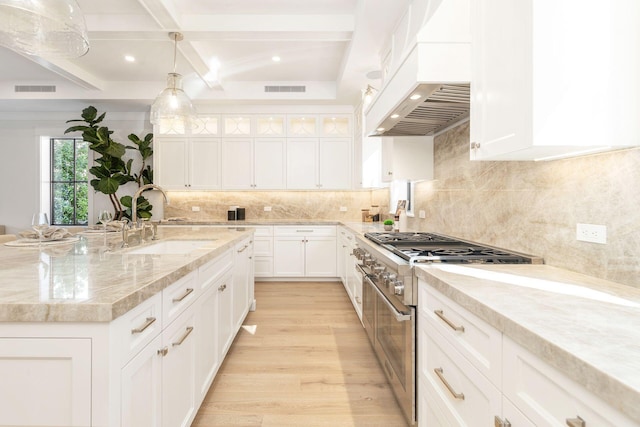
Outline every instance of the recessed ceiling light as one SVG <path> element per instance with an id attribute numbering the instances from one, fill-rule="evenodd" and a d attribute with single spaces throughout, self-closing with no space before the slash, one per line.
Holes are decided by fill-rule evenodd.
<path id="1" fill-rule="evenodd" d="M 126 62 L 135 62 L 135 57 L 131 55 L 125 55 L 124 58 Z"/>
<path id="2" fill-rule="evenodd" d="M 378 132 L 381 132 L 385 130 L 385 129 L 384 127 L 380 127 L 376 129 Z"/>
<path id="3" fill-rule="evenodd" d="M 281 60 L 280 56 L 276 56 L 278 55 L 274 56 L 273 55 L 272 60 L 274 62 L 280 62 Z"/>
<path id="4" fill-rule="evenodd" d="M 399 114 L 392 114 L 390 117 L 393 119 L 395 119 L 399 117 Z"/>
<path id="5" fill-rule="evenodd" d="M 412 100 L 416 100 L 421 98 L 421 95 L 419 94 L 415 94 L 411 96 L 410 99 Z"/>

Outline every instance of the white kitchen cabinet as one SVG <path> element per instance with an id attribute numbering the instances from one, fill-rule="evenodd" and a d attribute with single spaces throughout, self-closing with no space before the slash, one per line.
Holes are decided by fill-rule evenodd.
<path id="1" fill-rule="evenodd" d="M 338 240 L 337 253 L 338 273 L 341 280 L 359 318 L 362 319 L 362 283 L 360 274 L 356 270 L 356 266 L 357 260 L 352 251 L 357 247 L 354 235 L 344 227 L 338 227 Z"/>
<path id="2" fill-rule="evenodd" d="M 231 116 L 227 115 L 222 117 L 222 121 L 223 127 L 222 132 L 223 136 L 253 136 L 253 121 L 251 115 L 243 115 Z"/>
<path id="3" fill-rule="evenodd" d="M 254 247 L 253 264 L 255 277 L 273 277 L 274 268 L 273 265 L 273 226 L 258 226 L 253 228 L 255 228 L 254 239 Z"/>
<path id="4" fill-rule="evenodd" d="M 253 238 L 248 238 L 235 245 L 234 250 L 233 285 L 232 300 L 233 298 L 233 317 L 234 333 L 241 327 L 250 307 L 253 303 L 253 270 L 251 264 L 253 253 Z"/>
<path id="5" fill-rule="evenodd" d="M 336 226 L 276 226 L 274 230 L 274 277 L 337 277 Z"/>
<path id="6" fill-rule="evenodd" d="M 0 375 L 2 382 L 0 389 L 0 425 L 27 426 L 84 426 L 91 425 L 92 361 L 91 338 L 0 338 Z"/>
<path id="7" fill-rule="evenodd" d="M 288 120 L 287 135 L 291 137 L 314 137 L 319 135 L 318 124 L 319 121 L 317 115 L 288 115 L 287 120 Z"/>
<path id="8" fill-rule="evenodd" d="M 232 288 L 233 284 L 233 271 L 228 272 L 217 287 L 218 296 L 217 301 L 217 348 L 219 360 L 223 360 L 227 352 L 230 347 L 234 337 Z"/>
<path id="9" fill-rule="evenodd" d="M 222 188 L 227 189 L 285 189 L 285 138 L 224 138 L 222 142 Z"/>
<path id="10" fill-rule="evenodd" d="M 351 120 L 350 116 L 342 115 L 320 115 L 321 136 L 330 137 L 350 137 L 353 135 L 351 127 Z"/>
<path id="11" fill-rule="evenodd" d="M 351 138 L 288 138 L 287 143 L 287 159 L 286 163 L 287 179 L 287 189 L 323 189 L 330 190 L 351 188 Z"/>
<path id="12" fill-rule="evenodd" d="M 381 143 L 381 181 L 386 182 L 397 180 L 419 181 L 433 179 L 433 136 L 404 136 L 402 137 L 383 137 Z"/>
<path id="13" fill-rule="evenodd" d="M 640 3 L 626 0 L 614 0 L 586 5 L 576 0 L 530 0 L 515 2 L 508 0 L 480 0 L 471 2 L 472 47 L 471 124 L 471 160 L 540 160 L 577 155 L 621 147 L 637 146 L 640 139 L 640 102 L 640 40 L 637 24 L 640 20 Z"/>
<path id="14" fill-rule="evenodd" d="M 220 139 L 211 137 L 157 136 L 154 142 L 154 170 L 157 184 L 168 190 L 198 190 L 217 189 L 221 188 L 220 151 Z"/>
<path id="15" fill-rule="evenodd" d="M 633 426 L 637 424 L 627 417 L 560 372 L 505 336 L 503 343 L 504 375 L 510 381 L 505 381 L 503 387 L 503 394 L 535 425 L 544 425 L 563 426 L 568 425 L 568 420 L 582 418 L 587 426 L 611 427 L 618 426 Z"/>
<path id="16" fill-rule="evenodd" d="M 162 427 L 185 427 L 190 425 L 194 418 L 197 410 L 196 395 L 196 355 L 197 349 L 194 331 L 196 320 L 196 313 L 195 306 L 193 305 L 188 308 L 172 323 L 162 333 L 162 346 L 161 351 L 162 357 Z"/>
<path id="17" fill-rule="evenodd" d="M 256 136 L 273 137 L 282 136 L 286 136 L 286 121 L 284 116 L 272 115 L 265 116 L 256 116 L 255 121 Z"/>
<path id="18" fill-rule="evenodd" d="M 162 417 L 161 411 L 162 407 L 162 355 L 158 352 L 162 347 L 162 337 L 157 333 L 155 338 L 147 345 L 128 363 L 121 370 L 121 394 L 120 398 L 121 412 L 121 427 L 155 427 L 160 425 Z"/>

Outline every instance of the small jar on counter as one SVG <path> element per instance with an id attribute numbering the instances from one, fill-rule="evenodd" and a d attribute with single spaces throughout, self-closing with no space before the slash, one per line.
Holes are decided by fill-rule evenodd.
<path id="1" fill-rule="evenodd" d="M 362 222 L 370 222 L 372 221 L 369 209 L 362 209 Z"/>

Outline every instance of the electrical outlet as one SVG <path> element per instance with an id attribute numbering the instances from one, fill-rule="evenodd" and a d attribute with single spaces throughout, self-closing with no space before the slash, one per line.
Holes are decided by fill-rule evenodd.
<path id="1" fill-rule="evenodd" d="M 602 244 L 606 244 L 607 237 L 606 234 L 606 226 L 602 225 L 584 224 L 578 223 L 576 229 L 576 235 L 578 241 L 582 241 Z"/>
<path id="2" fill-rule="evenodd" d="M 265 206 L 264 209 L 265 212 L 271 212 L 272 209 L 271 206 Z"/>
<path id="3" fill-rule="evenodd" d="M 339 212 L 347 212 L 347 207 L 345 206 L 341 206 L 339 210 L 341 211 Z"/>
<path id="4" fill-rule="evenodd" d="M 426 218 L 426 214 L 424 210 L 420 210 L 419 213 L 419 218 L 424 219 Z"/>
<path id="5" fill-rule="evenodd" d="M 200 207 L 198 206 L 192 206 L 192 212 L 198 212 L 200 211 Z"/>

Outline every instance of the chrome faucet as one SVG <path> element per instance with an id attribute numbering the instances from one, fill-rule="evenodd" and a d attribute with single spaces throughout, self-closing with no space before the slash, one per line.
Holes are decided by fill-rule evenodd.
<path id="1" fill-rule="evenodd" d="M 137 199 L 143 191 L 150 189 L 157 189 L 163 194 L 165 202 L 169 205 L 169 199 L 164 189 L 156 184 L 147 184 L 140 187 L 136 192 L 133 197 L 132 202 L 132 211 L 131 215 L 133 226 L 136 227 L 137 225 Z"/>

